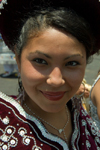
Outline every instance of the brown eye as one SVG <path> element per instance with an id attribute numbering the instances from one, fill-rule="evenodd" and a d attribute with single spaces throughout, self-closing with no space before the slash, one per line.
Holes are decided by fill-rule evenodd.
<path id="1" fill-rule="evenodd" d="M 75 66 L 79 65 L 79 62 L 75 61 L 71 61 L 69 62 L 64 66 Z"/>
<path id="2" fill-rule="evenodd" d="M 47 66 L 47 62 L 43 59 L 39 58 L 34 58 L 36 59 L 32 60 L 39 64 L 46 64 Z"/>

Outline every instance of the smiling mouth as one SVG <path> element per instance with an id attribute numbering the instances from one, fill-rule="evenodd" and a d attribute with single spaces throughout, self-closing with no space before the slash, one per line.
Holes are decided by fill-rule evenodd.
<path id="1" fill-rule="evenodd" d="M 64 96 L 65 92 L 45 92 L 39 91 L 48 99 L 54 101 L 58 101 L 59 100 Z"/>

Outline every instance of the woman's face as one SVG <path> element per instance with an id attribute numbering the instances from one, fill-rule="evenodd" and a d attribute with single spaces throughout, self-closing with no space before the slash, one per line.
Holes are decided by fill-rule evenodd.
<path id="1" fill-rule="evenodd" d="M 27 45 L 23 50 L 21 56 L 21 62 L 20 60 L 19 62 L 17 58 L 18 65 L 22 80 L 23 86 L 28 96 L 27 101 L 34 105 L 36 107 L 48 112 L 55 112 L 59 111 L 64 108 L 66 104 L 74 94 L 75 94 L 79 87 L 81 83 L 84 76 L 86 64 L 86 53 L 85 48 L 77 39 L 72 36 L 68 34 L 65 34 L 55 29 L 50 28 L 46 30 L 39 36 L 30 40 Z"/>

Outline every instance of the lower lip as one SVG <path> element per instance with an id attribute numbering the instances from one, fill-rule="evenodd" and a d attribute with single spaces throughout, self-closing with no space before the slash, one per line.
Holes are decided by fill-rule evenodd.
<path id="1" fill-rule="evenodd" d="M 47 99 L 54 101 L 58 101 L 59 100 L 64 96 L 65 92 L 61 93 L 54 94 L 50 94 L 41 92 Z"/>

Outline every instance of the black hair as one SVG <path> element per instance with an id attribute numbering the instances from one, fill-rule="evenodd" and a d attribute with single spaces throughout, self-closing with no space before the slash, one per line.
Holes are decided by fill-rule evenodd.
<path id="1" fill-rule="evenodd" d="M 19 57 L 21 56 L 21 53 L 23 49 L 27 44 L 28 40 L 31 38 L 33 38 L 46 29 L 51 27 L 61 31 L 65 33 L 68 33 L 75 37 L 80 42 L 84 45 L 86 49 L 86 53 L 87 59 L 87 61 L 90 55 L 91 55 L 92 51 L 94 51 L 95 40 L 93 36 L 89 25 L 83 18 L 76 14 L 73 10 L 64 8 L 55 8 L 57 9 L 52 8 L 48 8 L 48 9 L 39 10 L 28 13 L 22 21 L 23 22 L 25 22 L 20 33 L 20 35 L 18 41 L 17 41 L 15 50 Z"/>

